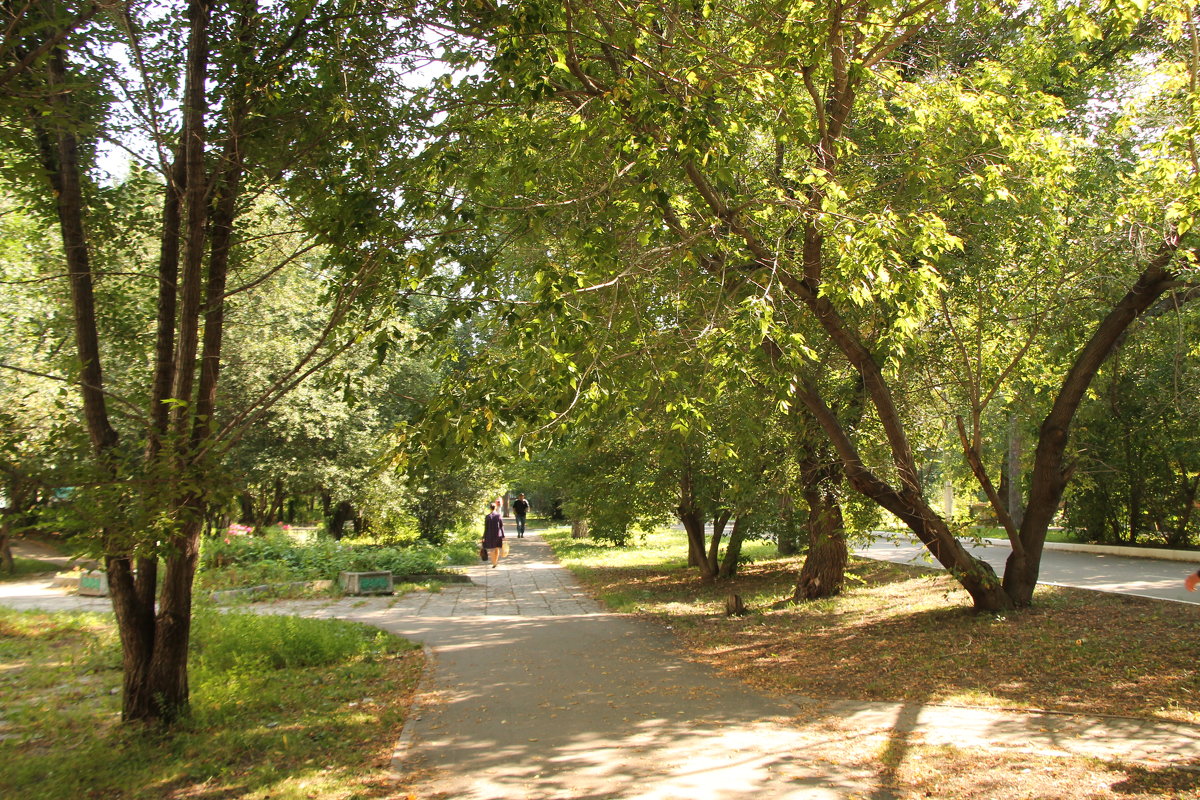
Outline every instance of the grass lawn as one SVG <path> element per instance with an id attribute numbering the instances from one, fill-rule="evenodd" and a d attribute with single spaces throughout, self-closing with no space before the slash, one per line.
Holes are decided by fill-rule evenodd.
<path id="1" fill-rule="evenodd" d="M 422 651 L 402 639 L 353 623 L 202 611 L 197 617 L 190 671 L 193 711 L 189 720 L 169 732 L 146 726 L 119 724 L 120 647 L 108 615 L 0 611 L 0 796 L 25 800 L 171 798 L 283 800 L 393 797 L 396 789 L 388 774 L 390 759 L 423 665 Z"/>
<path id="2" fill-rule="evenodd" d="M 13 572 L 0 571 L 0 582 L 7 582 L 28 580 L 33 575 L 52 573 L 58 570 L 58 567 L 40 560 L 20 557 L 13 557 Z"/>
<path id="3" fill-rule="evenodd" d="M 1200 723 L 1200 678 L 1196 657 L 1200 628 L 1200 607 L 1054 587 L 1039 588 L 1034 608 L 998 616 L 971 612 L 968 595 L 944 572 L 852 558 L 847 590 L 837 598 L 795 605 L 789 602 L 801 559 L 774 557 L 772 546 L 756 545 L 738 579 L 704 586 L 686 565 L 683 532 L 661 531 L 648 536 L 640 547 L 619 549 L 571 538 L 567 530 L 544 533 L 562 560 L 604 605 L 669 626 L 687 655 L 776 696 L 873 701 L 904 701 L 1131 716 Z M 1200 771 L 1100 763 L 1079 757 L 979 752 L 917 745 L 899 758 L 887 748 L 867 754 L 850 749 L 832 758 L 885 772 L 897 796 L 990 800 L 1006 798 L 1200 798 Z M 741 618 L 724 616 L 725 597 L 738 592 L 753 613 Z M 830 729 L 829 741 L 846 733 Z"/>

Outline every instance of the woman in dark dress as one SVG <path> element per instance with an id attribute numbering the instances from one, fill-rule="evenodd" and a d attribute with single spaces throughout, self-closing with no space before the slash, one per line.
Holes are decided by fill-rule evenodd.
<path id="1" fill-rule="evenodd" d="M 491 505 L 491 512 L 485 516 L 483 539 L 483 546 L 487 551 L 492 568 L 496 568 L 505 539 L 499 501 L 494 501 Z"/>

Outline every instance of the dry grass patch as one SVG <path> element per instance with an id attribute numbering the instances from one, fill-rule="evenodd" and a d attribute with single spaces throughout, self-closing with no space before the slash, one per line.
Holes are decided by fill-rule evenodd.
<path id="1" fill-rule="evenodd" d="M 868 700 L 932 702 L 1152 717 L 1200 723 L 1200 688 L 1195 647 L 1200 629 L 1200 607 L 1055 587 L 1039 588 L 1034 608 L 997 616 L 971 612 L 967 594 L 944 572 L 864 560 L 852 561 L 848 589 L 838 598 L 794 605 L 789 602 L 798 566 L 798 559 L 760 560 L 732 582 L 701 585 L 694 570 L 648 565 L 610 569 L 598 555 L 571 565 L 584 583 L 610 607 L 669 622 L 694 656 L 772 693 Z M 724 617 L 725 597 L 732 592 L 740 593 L 753 613 L 743 618 Z"/>
<path id="2" fill-rule="evenodd" d="M 1059 798 L 1075 800 L 1197 800 L 1200 796 L 1200 773 L 1167 767 L 1157 768 L 1116 764 L 1106 764 L 1083 758 L 1067 758 L 1033 754 L 967 753 L 955 748 L 917 746 L 908 751 L 891 776 L 891 788 L 901 800 L 921 798 L 953 798 L 957 800 L 1030 800 L 1034 798 Z"/>

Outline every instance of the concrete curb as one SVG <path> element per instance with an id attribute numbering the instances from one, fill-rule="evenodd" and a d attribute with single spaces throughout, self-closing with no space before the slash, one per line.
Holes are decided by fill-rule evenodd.
<path id="1" fill-rule="evenodd" d="M 424 659 L 423 670 L 414 692 L 413 701 L 406 716 L 402 730 L 394 745 L 390 763 L 390 779 L 398 783 L 409 778 L 404 769 L 410 760 L 414 750 L 413 735 L 414 723 L 420 720 L 424 712 L 424 699 L 430 691 L 434 680 L 436 654 L 431 646 L 422 643 Z"/>
<path id="2" fill-rule="evenodd" d="M 1152 559 L 1200 563 L 1200 551 L 1186 551 L 1161 548 L 1151 548 L 1120 546 L 1048 542 L 1043 547 L 1047 550 L 1056 550 Z M 1006 540 L 990 540 L 986 541 L 1008 544 Z"/>

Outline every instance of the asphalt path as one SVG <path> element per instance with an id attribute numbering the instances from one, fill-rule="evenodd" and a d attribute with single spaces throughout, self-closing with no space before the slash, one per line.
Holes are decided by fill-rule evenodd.
<path id="1" fill-rule="evenodd" d="M 1200 605 L 1200 592 L 1189 593 L 1182 584 L 1185 577 L 1200 565 L 1183 561 L 1127 556 L 1103 553 L 1047 549 L 1043 552 L 1039 583 L 1088 589 Z M 904 535 L 879 533 L 879 537 L 869 546 L 853 551 L 855 555 L 881 560 L 941 568 L 922 545 Z M 1008 543 L 997 540 L 988 540 L 984 543 L 963 541 L 972 554 L 990 563 L 999 575 L 1003 575 L 1004 563 L 1012 551 Z"/>

